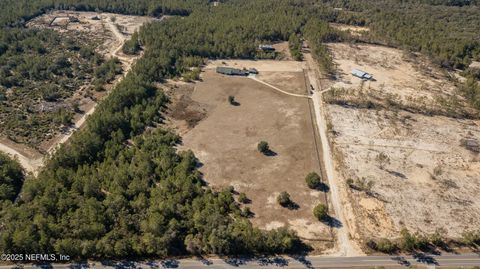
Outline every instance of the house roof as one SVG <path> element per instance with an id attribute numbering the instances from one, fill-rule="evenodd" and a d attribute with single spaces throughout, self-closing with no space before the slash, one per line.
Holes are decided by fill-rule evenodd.
<path id="1" fill-rule="evenodd" d="M 373 77 L 368 73 L 358 69 L 352 69 L 352 75 L 362 78 L 369 79 L 370 79 Z"/>

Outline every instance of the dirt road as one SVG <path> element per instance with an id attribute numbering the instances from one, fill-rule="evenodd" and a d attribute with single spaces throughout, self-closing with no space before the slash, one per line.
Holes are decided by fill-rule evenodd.
<path id="1" fill-rule="evenodd" d="M 348 228 L 348 224 L 344 216 L 342 204 L 338 187 L 340 183 L 336 178 L 330 145 L 328 141 L 327 132 L 327 126 L 322 98 L 322 91 L 319 79 L 320 72 L 316 63 L 311 54 L 304 54 L 304 57 L 307 63 L 307 75 L 311 84 L 314 89 L 314 93 L 312 97 L 316 118 L 317 127 L 320 135 L 323 152 L 322 153 L 325 171 L 330 188 L 331 200 L 336 217 L 341 224 L 341 226 L 337 228 L 338 243 L 338 253 L 335 255 L 346 256 L 353 256 L 362 254 L 361 250 L 350 240 Z"/>
<path id="2" fill-rule="evenodd" d="M 42 167 L 43 163 L 43 158 L 30 158 L 21 153 L 12 147 L 8 145 L 5 143 L 0 143 L 0 151 L 1 151 L 9 155 L 14 157 L 18 160 L 21 165 L 27 172 L 32 173 L 36 176 L 40 167 Z"/>

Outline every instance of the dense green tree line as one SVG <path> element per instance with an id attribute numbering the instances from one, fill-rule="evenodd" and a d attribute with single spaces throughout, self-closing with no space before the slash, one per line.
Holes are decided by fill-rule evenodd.
<path id="1" fill-rule="evenodd" d="M 0 153 L 0 205 L 5 201 L 13 201 L 17 196 L 21 189 L 23 183 L 24 177 L 22 169 L 18 163 L 2 153 Z"/>
<path id="2" fill-rule="evenodd" d="M 370 34 L 366 41 L 372 41 L 423 53 L 430 56 L 436 63 L 444 67 L 465 69 L 473 59 L 480 59 L 480 51 L 480 8 L 478 1 L 450 0 L 412 0 L 406 1 L 384 0 L 377 1 L 363 0 L 358 1 L 346 0 L 327 1 L 329 6 L 343 8 L 334 15 L 334 21 L 344 23 L 369 26 Z"/>

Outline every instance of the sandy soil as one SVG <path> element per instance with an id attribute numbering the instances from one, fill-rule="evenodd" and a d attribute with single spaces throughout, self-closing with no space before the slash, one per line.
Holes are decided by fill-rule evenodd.
<path id="1" fill-rule="evenodd" d="M 471 139 L 480 141 L 480 121 L 456 119 L 440 116 L 429 116 L 391 109 L 360 109 L 348 106 L 328 105 L 328 111 L 336 168 L 340 177 L 339 191 L 348 197 L 348 202 L 344 206 L 348 221 L 353 223 L 351 232 L 358 241 L 373 237 L 395 238 L 404 226 L 413 232 L 432 233 L 439 229 L 444 229 L 447 236 L 458 237 L 464 232 L 473 229 L 477 229 L 476 221 L 480 216 L 480 203 L 476 197 L 480 189 L 480 161 L 479 156 L 461 146 L 462 139 Z M 356 67 L 373 74 L 376 81 L 363 82 L 363 90 L 368 95 L 374 95 L 375 91 L 383 91 L 402 97 L 405 103 L 414 102 L 419 95 L 435 101 L 439 96 L 446 97 L 455 95 L 455 87 L 445 74 L 431 65 L 420 56 L 407 57 L 398 50 L 390 48 L 369 45 L 353 46 L 345 44 L 329 44 L 339 69 L 338 80 L 325 83 L 333 87 L 356 89 L 362 85 L 362 81 L 350 75 L 351 68 Z M 370 194 L 349 188 L 345 182 L 349 178 L 356 181 L 363 179 L 374 183 Z M 386 156 L 385 161 L 380 161 L 380 155 Z"/>
<path id="2" fill-rule="evenodd" d="M 356 26 L 344 24 L 334 23 L 330 23 L 330 26 L 341 31 L 349 32 L 349 33 L 353 35 L 360 36 L 365 34 L 369 32 L 370 30 L 368 27 Z"/>
<path id="3" fill-rule="evenodd" d="M 337 66 L 338 71 L 337 75 L 338 79 L 335 83 L 334 87 L 338 88 L 357 89 L 376 91 L 380 91 L 385 94 L 395 95 L 406 101 L 413 97 L 418 99 L 423 98 L 427 100 L 432 100 L 436 97 L 440 96 L 447 98 L 456 95 L 456 88 L 453 82 L 446 79 L 447 73 L 432 66 L 423 56 L 407 55 L 401 50 L 381 46 L 369 45 L 355 45 L 339 43 L 327 44 L 333 55 L 334 61 Z M 359 78 L 352 76 L 351 71 L 355 68 L 367 72 L 375 77 L 373 81 L 364 81 Z"/>
<path id="4" fill-rule="evenodd" d="M 480 61 L 473 61 L 470 65 L 469 67 L 472 68 L 476 68 L 480 69 Z"/>
<path id="5" fill-rule="evenodd" d="M 360 110 L 344 108 L 339 106 L 330 106 L 329 109 L 335 134 L 335 146 L 343 158 L 344 178 L 365 178 L 374 182 L 373 191 L 379 195 L 376 199 L 359 192 L 351 191 L 351 198 L 357 213 L 358 227 L 364 236 L 395 237 L 402 226 L 414 231 L 432 233 L 439 229 L 445 229 L 448 236 L 459 237 L 463 232 L 477 228 L 476 220 L 480 218 L 480 202 L 476 197 L 480 189 L 480 157 L 462 147 L 461 140 L 467 138 L 480 139 L 480 122 L 453 119 L 444 117 L 430 117 L 403 112 L 397 114 L 387 111 Z M 381 152 L 389 157 L 389 162 L 382 167 L 376 158 Z"/>
<path id="6" fill-rule="evenodd" d="M 305 82 L 305 76 L 304 72 L 275 72 L 263 71 L 255 77 L 274 86 L 285 90 L 286 91 L 296 94 L 302 94 L 302 95 L 306 94 L 306 88 L 307 86 Z"/>
<path id="7" fill-rule="evenodd" d="M 181 129 L 183 144 L 180 149 L 192 149 L 203 165 L 200 169 L 208 183 L 216 189 L 232 185 L 238 192 L 245 192 L 252 202 L 249 206 L 255 214 L 251 221 L 257 226 L 264 229 L 270 229 L 287 226 L 297 231 L 302 238 L 316 240 L 331 240 L 330 228 L 314 219 L 312 212 L 314 206 L 320 202 L 325 202 L 325 193 L 311 190 L 306 185 L 304 179 L 309 172 L 315 171 L 319 172 L 319 164 L 314 145 L 314 131 L 309 112 L 308 99 L 291 96 L 274 90 L 263 84 L 248 78 L 223 76 L 215 73 L 210 66 L 202 75 L 202 81 L 190 87 L 183 84 L 169 94 L 176 95 L 170 109 L 170 122 L 177 130 Z M 299 208 L 295 210 L 283 208 L 276 202 L 276 197 L 282 191 L 288 191 Z M 235 61 L 238 66 L 254 67 L 260 70 L 273 69 L 269 65 L 270 61 Z M 260 140 L 268 141 L 274 153 L 273 156 L 266 156 L 258 152 L 257 145 Z M 295 62 L 277 62 L 274 67 L 283 72 L 299 69 L 299 64 Z M 228 95 L 233 95 L 240 105 L 234 107 L 227 102 Z M 194 124 L 189 124 L 184 118 L 193 114 Z M 317 242 L 319 250 L 326 248 L 326 244 Z M 291 80 L 287 75 L 284 79 Z M 182 109 L 183 113 L 177 110 Z"/>
<path id="8" fill-rule="evenodd" d="M 293 60 L 291 55 L 288 42 L 280 42 L 272 45 L 275 48 L 276 52 L 280 53 L 281 55 L 281 59 L 284 60 L 290 61 Z"/>

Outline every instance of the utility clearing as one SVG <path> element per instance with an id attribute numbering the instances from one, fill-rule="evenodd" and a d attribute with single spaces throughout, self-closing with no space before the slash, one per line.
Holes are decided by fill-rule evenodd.
<path id="1" fill-rule="evenodd" d="M 103 99 L 109 92 L 124 76 L 130 69 L 134 63 L 141 55 L 125 55 L 122 51 L 122 46 L 127 39 L 145 23 L 158 20 L 150 17 L 131 16 L 107 13 L 60 11 L 54 11 L 35 18 L 27 23 L 27 27 L 41 29 L 51 29 L 74 38 L 80 35 L 84 37 L 86 36 L 96 44 L 96 51 L 102 55 L 107 59 L 114 57 L 118 58 L 121 63 L 123 71 L 123 75 L 118 75 L 114 81 L 104 86 L 105 91 L 96 91 L 89 87 L 82 87 L 78 89 L 72 97 L 65 101 L 65 103 L 79 103 L 78 111 L 73 118 L 73 124 L 62 129 L 62 132 L 54 133 L 51 138 L 44 141 L 36 148 L 27 147 L 27 146 L 15 143 L 6 138 L 1 138 L 0 142 L 1 144 L 0 150 L 8 154 L 17 158 L 26 171 L 36 175 L 43 165 L 43 156 L 46 154 L 53 154 L 57 147 L 68 140 L 74 132 L 83 126 L 88 116 L 94 112 L 98 101 Z M 24 154 L 26 149 L 30 154 Z"/>
<path id="2" fill-rule="evenodd" d="M 323 94 L 327 112 L 330 141 L 332 145 L 340 198 L 345 202 L 343 210 L 353 238 L 360 242 L 378 237 L 395 238 L 401 229 L 406 228 L 413 232 L 431 234 L 437 231 L 448 237 L 457 238 L 467 231 L 474 230 L 480 217 L 480 202 L 477 198 L 480 188 L 480 160 L 478 149 L 480 138 L 480 122 L 476 113 L 457 92 L 455 77 L 437 68 L 422 56 L 405 53 L 396 49 L 372 45 L 354 45 L 337 43 L 327 45 L 333 54 L 337 69 L 336 80 L 322 80 L 326 90 Z M 373 80 L 363 80 L 350 74 L 355 67 L 372 75 Z"/>

